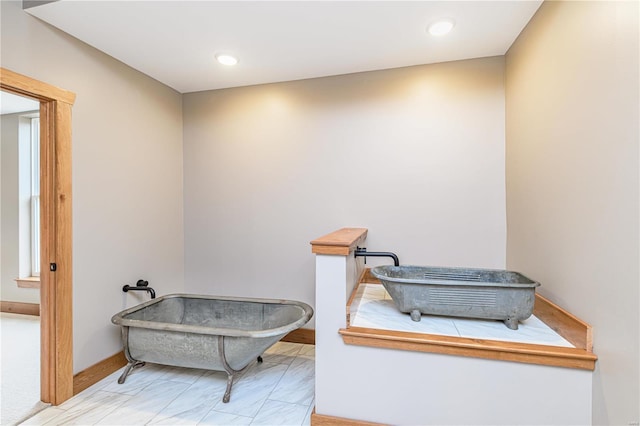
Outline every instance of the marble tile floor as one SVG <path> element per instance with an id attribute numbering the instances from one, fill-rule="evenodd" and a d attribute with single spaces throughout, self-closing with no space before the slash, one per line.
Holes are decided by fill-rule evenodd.
<path id="1" fill-rule="evenodd" d="M 57 407 L 49 407 L 22 423 L 22 425 L 309 425 L 314 402 L 315 346 L 311 345 L 278 342 L 263 354 L 263 363 L 250 366 L 234 383 L 230 403 L 223 403 L 222 398 L 226 385 L 226 373 L 195 369 L 189 369 L 149 364 L 132 372 L 123 385 L 116 383 L 122 369 L 114 373 Z"/>
<path id="2" fill-rule="evenodd" d="M 525 320 L 520 322 L 518 330 L 512 330 L 506 327 L 502 321 L 471 319 L 430 315 L 423 315 L 420 322 L 413 322 L 408 315 L 400 312 L 383 286 L 379 284 L 361 284 L 358 289 L 351 305 L 350 325 L 356 327 L 391 330 L 479 339 L 504 341 L 566 347 L 574 347 L 573 345 L 544 323 L 534 315 Z"/>

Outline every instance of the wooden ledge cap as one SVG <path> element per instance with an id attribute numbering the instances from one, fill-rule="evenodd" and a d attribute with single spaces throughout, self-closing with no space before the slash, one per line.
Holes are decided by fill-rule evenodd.
<path id="1" fill-rule="evenodd" d="M 367 235 L 368 229 L 364 228 L 343 228 L 309 242 L 312 246 L 312 253 L 318 254 L 339 255 L 347 256 L 354 250 L 356 246 L 364 241 Z"/>

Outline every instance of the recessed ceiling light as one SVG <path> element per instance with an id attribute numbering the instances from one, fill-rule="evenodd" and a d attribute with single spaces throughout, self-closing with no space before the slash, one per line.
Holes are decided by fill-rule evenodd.
<path id="1" fill-rule="evenodd" d="M 440 36 L 444 35 L 448 33 L 452 30 L 456 23 L 451 19 L 447 18 L 446 19 L 442 19 L 435 21 L 429 25 L 428 30 L 429 33 L 434 36 Z"/>
<path id="2" fill-rule="evenodd" d="M 236 65 L 238 62 L 237 58 L 228 54 L 218 54 L 214 57 L 216 57 L 217 61 L 221 64 L 229 66 Z"/>

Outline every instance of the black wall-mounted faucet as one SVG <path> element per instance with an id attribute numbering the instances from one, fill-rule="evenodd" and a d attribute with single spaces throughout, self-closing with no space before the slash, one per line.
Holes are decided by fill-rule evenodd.
<path id="1" fill-rule="evenodd" d="M 370 256 L 371 257 L 391 257 L 394 261 L 394 266 L 399 266 L 399 260 L 397 255 L 391 252 L 367 252 L 367 248 L 356 247 L 356 249 L 354 252 L 354 257 L 364 257 L 365 259 L 364 261 L 366 265 L 366 257 Z"/>
<path id="2" fill-rule="evenodd" d="M 123 292 L 134 291 L 145 291 L 149 293 L 150 293 L 151 299 L 155 299 L 156 296 L 154 288 L 148 287 L 148 281 L 146 281 L 141 279 L 137 281 L 136 286 L 125 285 L 122 289 Z"/>

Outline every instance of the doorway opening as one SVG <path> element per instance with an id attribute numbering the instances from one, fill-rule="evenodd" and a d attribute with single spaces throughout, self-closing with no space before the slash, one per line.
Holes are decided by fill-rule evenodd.
<path id="1" fill-rule="evenodd" d="M 47 407 L 40 400 L 40 301 L 39 184 L 39 101 L 1 91 L 0 96 L 1 140 L 0 236 L 2 247 L 0 258 L 1 312 L 2 362 L 1 423 L 13 424 Z"/>

